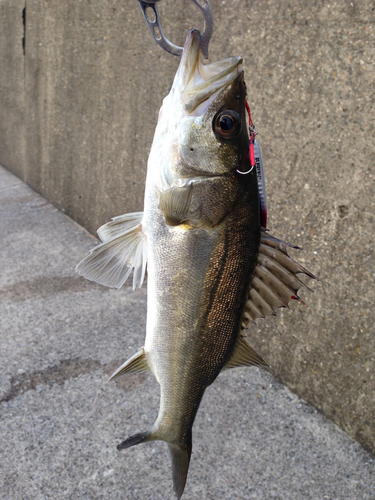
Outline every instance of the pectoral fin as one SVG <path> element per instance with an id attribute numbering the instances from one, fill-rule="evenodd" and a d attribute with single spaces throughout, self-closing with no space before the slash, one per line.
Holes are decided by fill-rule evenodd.
<path id="1" fill-rule="evenodd" d="M 141 349 L 120 366 L 111 376 L 108 381 L 110 381 L 123 374 L 128 373 L 149 373 L 150 371 L 145 354 L 144 348 Z"/>
<path id="2" fill-rule="evenodd" d="M 250 365 L 267 367 L 269 366 L 254 350 L 243 336 L 242 334 L 239 334 L 236 341 L 232 354 L 230 358 L 226 364 L 223 369 L 224 370 L 231 368 L 243 366 L 252 366 Z"/>
<path id="3" fill-rule="evenodd" d="M 187 186 L 181 187 L 173 187 L 161 193 L 160 194 L 160 208 L 167 224 L 171 226 L 176 226 L 181 224 L 188 220 L 189 216 L 189 209 L 191 202 L 193 190 L 193 182 Z"/>
<path id="4" fill-rule="evenodd" d="M 142 213 L 135 213 L 121 216 L 114 219 L 109 223 L 101 227 L 98 232 L 103 243 L 91 250 L 89 255 L 78 264 L 76 271 L 88 279 L 109 287 L 120 288 L 126 281 L 134 268 L 133 283 L 133 289 L 137 286 L 141 286 L 144 280 L 147 261 L 147 245 L 146 238 L 142 230 L 141 219 L 142 221 Z"/>

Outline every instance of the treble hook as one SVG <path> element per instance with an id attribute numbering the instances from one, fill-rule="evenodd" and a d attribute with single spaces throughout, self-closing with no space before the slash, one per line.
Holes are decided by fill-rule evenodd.
<path id="1" fill-rule="evenodd" d="M 138 0 L 143 14 L 151 32 L 155 40 L 163 49 L 172 54 L 178 56 L 182 55 L 183 48 L 175 45 L 166 38 L 161 28 L 157 5 L 155 4 L 161 0 Z M 201 50 L 206 59 L 208 58 L 208 47 L 213 31 L 213 16 L 209 0 L 192 0 L 194 4 L 198 6 L 203 13 L 204 19 L 204 30 L 201 36 L 200 47 Z M 154 12 L 154 20 L 147 13 L 148 8 Z"/>

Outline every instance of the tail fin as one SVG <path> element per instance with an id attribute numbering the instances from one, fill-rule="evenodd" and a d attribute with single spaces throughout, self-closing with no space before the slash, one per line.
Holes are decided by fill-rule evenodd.
<path id="1" fill-rule="evenodd" d="M 191 441 L 190 444 L 181 446 L 173 444 L 168 444 L 169 449 L 172 461 L 172 470 L 174 491 L 176 495 L 177 499 L 180 499 L 183 493 L 185 486 L 187 477 L 191 454 L 192 448 Z"/>
<path id="2" fill-rule="evenodd" d="M 142 432 L 144 433 L 139 433 L 132 436 L 128 438 L 116 447 L 119 451 L 120 450 L 128 448 L 141 443 L 149 441 L 154 439 L 149 435 L 152 433 L 148 432 Z"/>
<path id="3" fill-rule="evenodd" d="M 185 487 L 192 449 L 191 436 L 190 436 L 187 444 L 182 444 L 178 445 L 167 442 L 172 460 L 172 471 L 174 491 L 178 500 L 181 498 Z M 136 434 L 130 437 L 117 446 L 118 451 L 119 450 L 125 449 L 141 443 L 156 440 L 166 440 L 152 431 L 150 432 L 145 432 Z"/>

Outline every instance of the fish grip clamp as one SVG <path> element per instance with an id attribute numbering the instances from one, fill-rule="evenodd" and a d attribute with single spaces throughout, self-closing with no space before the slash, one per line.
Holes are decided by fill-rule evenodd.
<path id="1" fill-rule="evenodd" d="M 152 35 L 157 43 L 165 50 L 170 53 L 177 56 L 181 56 L 183 51 L 183 47 L 179 47 L 168 40 L 164 34 L 161 27 L 159 14 L 156 3 L 161 0 L 138 0 L 141 9 Z M 209 0 L 192 0 L 192 2 L 200 8 L 204 17 L 204 29 L 201 36 L 200 47 L 201 50 L 206 59 L 208 58 L 208 47 L 213 31 L 213 16 Z M 151 9 L 153 11 L 153 15 L 151 18 Z"/>

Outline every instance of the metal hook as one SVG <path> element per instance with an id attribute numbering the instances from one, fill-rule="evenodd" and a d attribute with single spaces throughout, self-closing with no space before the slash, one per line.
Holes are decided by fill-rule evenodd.
<path id="1" fill-rule="evenodd" d="M 166 38 L 161 28 L 159 16 L 156 4 L 159 0 L 138 0 L 143 14 L 153 36 L 157 43 L 166 51 L 174 55 L 181 56 L 182 54 L 183 48 L 175 45 Z M 207 60 L 208 57 L 208 47 L 213 31 L 213 17 L 210 5 L 209 0 L 192 0 L 201 10 L 203 12 L 204 20 L 204 29 L 200 43 L 200 49 Z M 154 13 L 155 19 L 150 18 L 147 13 L 147 9 L 151 9 Z"/>

